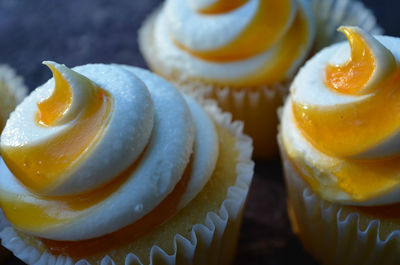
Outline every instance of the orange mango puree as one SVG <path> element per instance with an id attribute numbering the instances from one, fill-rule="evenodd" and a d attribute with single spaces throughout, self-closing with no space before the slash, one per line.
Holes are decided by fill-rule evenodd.
<path id="1" fill-rule="evenodd" d="M 292 101 L 293 112 L 296 124 L 302 134 L 316 149 L 333 157 L 339 158 L 331 165 L 323 165 L 324 169 L 333 174 L 337 179 L 335 190 L 348 192 L 354 200 L 363 201 L 384 194 L 400 185 L 400 156 L 377 159 L 357 159 L 353 157 L 373 148 L 394 135 L 400 128 L 400 67 L 390 76 L 372 88 L 372 92 L 363 99 L 355 103 L 325 107 L 307 105 Z M 369 80 L 375 68 L 375 59 L 364 41 L 351 29 L 345 27 L 344 31 L 349 39 L 351 50 L 351 59 L 341 66 L 327 66 L 326 71 L 326 85 L 336 92 L 351 95 L 358 95 L 363 93 L 361 90 Z M 307 176 L 308 182 L 318 193 L 323 194 L 327 188 Z"/>
<path id="2" fill-rule="evenodd" d="M 40 232 L 43 228 L 54 227 L 69 222 L 78 217 L 86 213 L 99 203 L 106 199 L 119 189 L 131 175 L 134 170 L 141 159 L 139 159 L 133 164 L 113 180 L 97 189 L 86 193 L 76 195 L 57 197 L 34 195 L 14 195 L 3 191 L 0 195 L 0 205 L 7 219 L 15 226 L 20 229 Z"/>
<path id="3" fill-rule="evenodd" d="M 354 103 L 324 107 L 309 105 L 293 102 L 293 113 L 299 128 L 307 139 L 319 150 L 332 156 L 343 157 L 355 156 L 373 147 L 388 138 L 400 128 L 400 107 L 398 103 L 400 99 L 400 67 L 382 81 L 375 85 L 364 98 Z M 343 65 L 335 66 L 327 65 L 325 82 L 329 88 L 336 92 L 356 96 L 364 95 L 362 90 L 370 79 L 375 69 L 375 59 L 366 42 L 354 29 L 344 27 L 340 29 L 348 36 L 351 50 L 351 58 Z"/>
<path id="4" fill-rule="evenodd" d="M 184 193 L 189 182 L 192 171 L 192 158 L 181 179 L 177 184 L 172 192 L 155 208 L 139 220 L 119 230 L 114 232 L 97 238 L 78 241 L 59 241 L 44 239 L 41 240 L 47 247 L 52 254 L 57 255 L 63 254 L 78 258 L 106 251 L 111 248 L 115 248 L 136 240 L 145 235 L 157 226 L 162 224 L 176 213 L 181 198 Z"/>
<path id="5" fill-rule="evenodd" d="M 229 62 L 246 59 L 261 53 L 277 42 L 284 32 L 285 27 L 290 23 L 290 17 L 293 3 L 289 0 L 261 0 L 259 4 L 256 14 L 251 22 L 242 33 L 231 42 L 223 46 L 213 50 L 201 51 L 196 51 L 184 46 L 184 45 L 175 41 L 176 45 L 194 56 L 207 61 L 218 62 Z M 224 1 L 220 0 L 216 4 L 219 10 L 223 12 L 239 4 L 229 3 L 231 1 Z M 237 3 L 242 1 L 233 1 Z"/>
<path id="6" fill-rule="evenodd" d="M 300 56 L 302 51 L 306 48 L 309 32 L 309 27 L 306 16 L 303 10 L 298 10 L 292 26 L 282 40 L 279 50 L 256 72 L 237 82 L 239 83 L 243 83 L 243 85 L 249 82 L 256 85 L 262 85 L 275 83 L 284 80 L 287 76 L 288 70 L 296 59 Z"/>
<path id="7" fill-rule="evenodd" d="M 217 0 L 216 2 L 200 10 L 199 9 L 199 13 L 206 15 L 215 15 L 217 14 L 229 12 L 241 6 L 247 2 L 249 0 Z"/>
<path id="8" fill-rule="evenodd" d="M 47 99 L 37 104 L 39 110 L 37 114 L 37 119 L 39 123 L 45 126 L 51 126 L 55 122 L 60 119 L 63 115 L 69 108 L 72 102 L 72 91 L 68 83 L 52 64 L 46 64 L 51 70 L 53 74 L 55 82 L 55 87 L 52 95 Z"/>
<path id="9" fill-rule="evenodd" d="M 63 181 L 63 177 L 68 177 L 68 173 L 76 167 L 91 151 L 107 126 L 109 120 L 113 102 L 111 96 L 105 91 L 98 88 L 96 93 L 89 105 L 71 125 L 61 133 L 55 137 L 35 145 L 1 148 L 1 154 L 10 171 L 27 187 L 33 191 L 39 193 L 54 188 L 58 183 Z M 52 126 L 52 123 L 58 120 L 68 108 L 71 103 L 72 92 L 66 80 L 53 68 L 56 84 L 54 92 L 48 99 L 38 104 L 39 111 L 36 116 L 38 124 L 44 126 Z"/>
<path id="10" fill-rule="evenodd" d="M 319 150 L 330 155 L 340 157 L 345 157 L 354 156 L 367 150 L 387 139 L 400 128 L 400 69 L 398 69 L 395 74 L 382 84 L 381 89 L 366 99 L 356 103 L 348 104 L 344 106 L 321 107 L 305 105 L 297 102 L 293 102 L 293 112 L 298 127 L 306 138 L 311 143 Z"/>
<path id="11" fill-rule="evenodd" d="M 373 55 L 368 46 L 360 36 L 356 34 L 349 28 L 344 27 L 339 29 L 341 31 L 347 36 L 351 49 L 351 56 L 349 60 L 342 65 L 328 65 L 326 69 L 326 85 L 330 88 L 337 92 L 351 95 L 358 94 L 367 83 L 371 77 L 376 67 L 375 60 Z"/>

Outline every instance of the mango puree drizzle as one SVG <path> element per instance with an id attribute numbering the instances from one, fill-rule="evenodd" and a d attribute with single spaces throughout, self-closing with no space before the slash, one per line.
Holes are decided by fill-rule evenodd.
<path id="1" fill-rule="evenodd" d="M 367 150 L 389 138 L 400 128 L 400 69 L 398 69 L 394 75 L 382 85 L 381 89 L 366 99 L 359 102 L 348 104 L 344 106 L 321 107 L 302 104 L 297 102 L 293 102 L 293 111 L 296 122 L 303 135 L 319 150 L 329 155 L 340 157 L 345 157 L 354 156 Z"/>
<path id="2" fill-rule="evenodd" d="M 175 44 L 181 49 L 189 53 L 194 56 L 207 61 L 216 62 L 229 62 L 241 60 L 254 56 L 264 51 L 277 42 L 282 35 L 285 27 L 291 22 L 290 17 L 293 6 L 292 0 L 260 0 L 256 14 L 252 21 L 238 37 L 228 44 L 214 50 L 202 51 L 195 51 L 174 40 Z M 226 11 L 232 5 L 227 3 L 230 1 L 219 1 L 217 3 L 221 10 Z"/>
<path id="3" fill-rule="evenodd" d="M 217 0 L 215 3 L 211 4 L 211 5 L 199 10 L 198 12 L 205 15 L 217 15 L 217 14 L 229 12 L 237 8 L 238 8 L 247 2 L 249 1 L 247 0 Z"/>
<path id="4" fill-rule="evenodd" d="M 107 126 L 111 115 L 113 102 L 112 97 L 105 91 L 97 88 L 97 92 L 87 108 L 75 119 L 71 125 L 60 134 L 55 137 L 37 145 L 24 146 L 1 148 L 1 154 L 10 171 L 27 187 L 33 191 L 39 193 L 55 187 L 57 183 L 63 181 L 63 177 L 67 177 L 68 172 L 78 165 L 81 160 L 91 151 Z M 61 117 L 70 104 L 71 93 L 70 88 L 67 82 L 56 69 L 52 69 L 54 73 L 56 84 L 54 92 L 48 99 L 38 104 L 37 122 L 41 125 L 50 126 Z"/>
<path id="5" fill-rule="evenodd" d="M 330 88 L 337 92 L 352 95 L 358 94 L 367 83 L 371 77 L 376 67 L 375 59 L 369 47 L 365 42 L 360 35 L 356 34 L 351 28 L 342 27 L 338 29 L 345 34 L 348 39 L 351 49 L 351 56 L 349 60 L 342 65 L 328 65 L 326 68 L 326 85 Z"/>

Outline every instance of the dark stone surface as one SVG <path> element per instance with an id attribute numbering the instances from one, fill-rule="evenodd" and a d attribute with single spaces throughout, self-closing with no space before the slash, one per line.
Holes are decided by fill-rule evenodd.
<path id="1" fill-rule="evenodd" d="M 7 63 L 16 69 L 31 90 L 50 78 L 50 71 L 40 63 L 44 60 L 53 60 L 71 66 L 97 62 L 130 64 L 145 67 L 145 63 L 138 51 L 136 33 L 142 21 L 151 10 L 161 2 L 161 0 L 121 0 L 117 1 L 101 0 L 0 0 L 0 63 Z M 245 215 L 235 264 L 292 264 L 316 264 L 302 249 L 301 245 L 291 231 L 286 213 L 285 192 L 281 168 L 279 159 L 271 162 L 256 161 L 256 172 L 252 186 Z M 372 9 L 388 35 L 400 36 L 400 25 L 398 17 L 400 2 L 393 0 L 362 0 L 366 5 Z M 24 264 L 11 256 L 4 264 Z"/>

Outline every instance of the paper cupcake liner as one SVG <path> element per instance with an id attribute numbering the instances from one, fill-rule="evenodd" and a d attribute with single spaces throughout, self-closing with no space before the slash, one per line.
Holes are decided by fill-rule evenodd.
<path id="1" fill-rule="evenodd" d="M 237 177 L 235 185 L 231 186 L 228 190 L 226 198 L 222 203 L 218 212 L 208 212 L 204 218 L 205 221 L 194 225 L 191 230 L 190 237 L 185 237 L 177 233 L 173 239 L 174 250 L 173 254 L 169 254 L 157 245 L 153 245 L 149 254 L 151 264 L 230 264 L 233 260 L 233 254 L 235 251 L 245 204 L 253 173 L 254 164 L 251 160 L 252 148 L 252 142 L 250 138 L 242 133 L 243 127 L 243 123 L 239 121 L 232 122 L 232 117 L 230 113 L 222 113 L 215 102 L 208 100 L 200 100 L 206 110 L 220 126 L 227 128 L 236 137 L 236 147 L 239 152 L 238 160 L 236 169 Z M 75 263 L 70 257 L 62 256 L 54 256 L 48 252 L 42 253 L 37 249 L 27 244 L 16 232 L 11 226 L 8 226 L 0 232 L 0 236 L 3 245 L 14 253 L 14 255 L 28 264 L 42 265 L 50 265 L 54 264 L 61 265 L 76 265 L 89 264 L 89 261 L 82 259 Z M 125 264 L 143 264 L 134 253 L 129 253 L 125 258 Z M 112 264 L 116 264 L 109 256 L 105 256 L 101 261 L 101 265 Z"/>
<path id="2" fill-rule="evenodd" d="M 27 89 L 23 82 L 23 78 L 17 75 L 13 69 L 9 66 L 0 64 L 0 133 L 2 128 L 5 124 L 5 122 L 8 118 L 9 114 L 13 111 L 18 103 L 20 103 L 27 94 Z"/>
<path id="3" fill-rule="evenodd" d="M 332 203 L 324 200 L 315 194 L 297 171 L 280 143 L 288 197 L 288 207 L 289 217 L 294 231 L 300 238 L 305 249 L 314 256 L 317 260 L 323 264 L 335 265 L 358 264 L 356 265 L 378 264 L 383 265 L 400 264 L 400 220 L 397 226 L 398 230 L 394 230 L 385 237 L 382 232 L 385 224 L 380 220 L 372 218 L 367 218 L 363 213 L 347 209 L 352 209 L 347 206 L 336 203 Z"/>
<path id="4" fill-rule="evenodd" d="M 287 94 L 289 83 L 276 83 L 269 86 L 264 86 L 248 88 L 242 88 L 220 87 L 213 86 L 200 81 L 185 82 L 185 83 L 172 81 L 183 91 L 197 95 L 198 99 L 202 97 L 212 99 L 218 102 L 219 107 L 225 111 L 232 113 L 234 119 L 244 121 L 244 132 L 253 139 L 254 147 L 253 157 L 257 158 L 268 159 L 278 155 L 278 151 L 276 139 L 278 120 L 276 112 L 277 108 L 282 105 L 283 99 Z"/>
<path id="5" fill-rule="evenodd" d="M 337 42 L 345 40 L 345 35 L 337 31 L 338 27 L 342 25 L 351 26 L 358 26 L 371 33 L 380 35 L 384 32 L 381 27 L 377 24 L 377 21 L 372 11 L 365 7 L 363 3 L 355 0 L 312 0 L 312 4 L 314 12 L 317 29 L 316 33 L 315 50 L 317 51 L 327 46 Z"/>

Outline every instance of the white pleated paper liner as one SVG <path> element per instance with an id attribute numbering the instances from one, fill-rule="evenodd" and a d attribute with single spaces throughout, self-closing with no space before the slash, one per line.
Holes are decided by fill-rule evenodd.
<path id="1" fill-rule="evenodd" d="M 234 119 L 240 120 L 244 122 L 244 132 L 250 136 L 253 140 L 254 146 L 254 150 L 253 154 L 255 158 L 268 159 L 278 155 L 278 150 L 276 140 L 278 118 L 276 114 L 276 109 L 282 105 L 282 99 L 286 96 L 289 86 L 288 82 L 277 83 L 266 86 L 260 86 L 256 88 L 252 88 L 246 87 L 233 89 L 229 87 L 216 87 L 200 81 L 183 82 L 174 83 L 183 91 L 195 95 L 199 98 L 203 97 L 212 99 L 217 101 L 219 106 L 225 111 L 232 113 Z"/>
<path id="2" fill-rule="evenodd" d="M 338 28 L 343 25 L 348 26 L 358 26 L 373 34 L 381 35 L 383 33 L 383 29 L 377 24 L 377 20 L 371 10 L 365 7 L 364 4 L 356 0 L 311 0 L 314 12 L 315 20 L 317 28 L 315 46 L 315 52 L 334 43 L 345 40 L 345 37 L 343 33 L 337 31 Z"/>
<path id="3" fill-rule="evenodd" d="M 289 217 L 294 231 L 300 238 L 305 249 L 324 265 L 372 265 L 376 264 L 383 265 L 396 265 L 400 264 L 400 219 L 397 226 L 398 230 L 392 230 L 385 238 L 382 234 L 383 224 L 381 220 L 366 217 L 363 213 L 354 210 L 346 214 L 344 209 L 353 209 L 337 203 L 332 203 L 324 200 L 314 193 L 309 186 L 302 178 L 288 157 L 280 141 L 282 160 L 287 188 Z"/>
<path id="4" fill-rule="evenodd" d="M 228 113 L 222 113 L 214 101 L 206 100 L 202 100 L 202 103 L 206 110 L 215 121 L 219 125 L 226 128 L 235 136 L 236 142 L 236 147 L 239 152 L 238 161 L 236 167 L 237 178 L 235 184 L 229 188 L 225 199 L 221 205 L 218 212 L 208 212 L 204 218 L 204 222 L 194 225 L 188 238 L 176 234 L 173 241 L 174 248 L 174 252 L 171 256 L 158 246 L 154 245 L 151 249 L 149 256 L 150 264 L 230 264 L 233 258 L 232 254 L 235 250 L 246 200 L 253 173 L 254 164 L 251 160 L 252 150 L 252 142 L 250 138 L 242 133 L 243 127 L 243 123 L 239 121 L 232 122 L 232 116 Z M 48 252 L 42 253 L 22 240 L 11 226 L 8 226 L 0 232 L 3 245 L 14 253 L 19 258 L 28 264 L 43 265 L 75 265 L 88 264 L 88 261 L 82 260 L 75 262 L 70 257 L 62 256 L 54 256 Z M 125 264 L 143 264 L 134 253 L 129 253 L 125 258 Z M 109 256 L 105 256 L 101 262 L 102 265 L 115 263 Z"/>
<path id="5" fill-rule="evenodd" d="M 10 113 L 14 110 L 18 103 L 20 103 L 27 94 L 27 89 L 24 83 L 23 78 L 17 75 L 14 69 L 9 66 L 4 64 L 0 64 L 0 134 Z"/>

